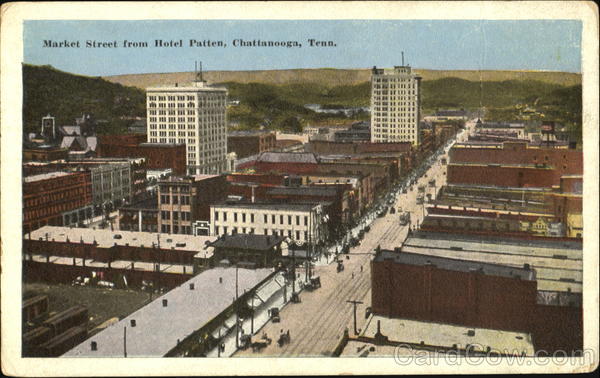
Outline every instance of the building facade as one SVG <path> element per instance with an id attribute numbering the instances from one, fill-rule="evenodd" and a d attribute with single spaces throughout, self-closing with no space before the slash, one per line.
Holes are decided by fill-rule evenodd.
<path id="1" fill-rule="evenodd" d="M 146 199 L 120 208 L 119 207 L 117 221 L 117 229 L 127 231 L 158 232 L 158 201 L 157 197 L 150 197 Z"/>
<path id="2" fill-rule="evenodd" d="M 171 169 L 174 174 L 182 175 L 186 173 L 186 148 L 185 144 L 153 143 L 145 143 L 147 138 L 145 134 L 128 134 L 126 135 L 116 135 L 100 136 L 98 139 L 97 156 L 102 157 L 118 157 L 122 158 L 131 157 L 141 157 L 146 159 L 147 168 L 150 170 Z"/>
<path id="3" fill-rule="evenodd" d="M 227 141 L 228 151 L 235 152 L 239 159 L 258 154 L 275 149 L 276 147 L 276 136 L 274 132 L 260 131 L 233 131 L 228 134 Z"/>
<path id="4" fill-rule="evenodd" d="M 323 218 L 324 214 L 322 204 L 280 204 L 258 203 L 224 203 L 211 206 L 211 235 L 216 236 L 241 233 L 246 234 L 271 235 L 288 237 L 298 243 L 318 243 L 325 240 L 326 234 L 326 226 Z"/>
<path id="5" fill-rule="evenodd" d="M 62 226 L 80 222 L 92 216 L 92 197 L 91 178 L 89 172 L 52 172 L 24 177 L 23 188 L 23 232 L 27 233 L 46 225 Z"/>
<path id="6" fill-rule="evenodd" d="M 210 204 L 224 200 L 227 195 L 228 182 L 225 175 L 201 175 L 195 176 L 177 177 L 173 176 L 159 182 L 158 189 L 158 231 L 164 233 L 194 235 L 193 223 L 199 221 L 208 221 L 210 217 Z"/>
<path id="7" fill-rule="evenodd" d="M 212 87 L 203 81 L 195 81 L 192 86 L 182 87 L 176 85 L 172 87 L 161 87 L 147 88 L 147 120 L 148 130 L 147 134 L 149 143 L 182 143 L 186 144 L 187 153 L 186 158 L 188 174 L 219 174 L 227 169 L 227 139 L 226 124 L 227 89 L 223 88 Z"/>
<path id="8" fill-rule="evenodd" d="M 391 69 L 383 69 L 373 68 L 371 78 L 371 142 L 410 142 L 414 145 L 419 145 L 421 136 L 419 131 L 421 90 L 420 83 L 421 78 L 414 73 L 410 66 L 396 66 Z"/>

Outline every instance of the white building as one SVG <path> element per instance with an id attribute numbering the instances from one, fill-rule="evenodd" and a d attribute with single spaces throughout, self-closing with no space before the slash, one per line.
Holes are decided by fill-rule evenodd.
<path id="1" fill-rule="evenodd" d="M 421 136 L 419 128 L 421 91 L 420 84 L 421 77 L 413 73 L 410 66 L 396 66 L 392 69 L 379 69 L 375 67 L 372 69 L 371 84 L 371 142 L 410 142 L 414 145 L 419 145 Z"/>
<path id="2" fill-rule="evenodd" d="M 227 142 L 226 119 L 227 93 L 226 88 L 211 87 L 205 81 L 197 80 L 191 86 L 181 87 L 177 85 L 170 87 L 159 87 L 147 88 L 147 134 L 149 143 L 186 143 L 187 155 L 187 168 L 189 174 L 218 174 L 227 170 Z"/>
<path id="3" fill-rule="evenodd" d="M 288 237 L 299 243 L 309 242 L 314 243 L 325 240 L 326 232 L 325 222 L 326 218 L 321 204 L 284 204 L 246 203 L 226 203 L 211 206 L 211 236 L 240 233 L 262 235 L 275 235 Z"/>

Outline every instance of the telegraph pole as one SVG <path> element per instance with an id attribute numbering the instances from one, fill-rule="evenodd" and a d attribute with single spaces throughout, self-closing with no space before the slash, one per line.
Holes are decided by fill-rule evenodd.
<path id="1" fill-rule="evenodd" d="M 356 336 L 358 333 L 357 326 L 356 309 L 357 304 L 363 304 L 363 302 L 354 300 L 348 300 L 345 302 L 353 304 L 353 312 L 354 328 L 354 332 Z"/>
<path id="2" fill-rule="evenodd" d="M 124 351 L 124 355 L 125 359 L 127 357 L 126 340 L 126 327 L 124 327 L 124 336 L 123 343 Z"/>
<path id="3" fill-rule="evenodd" d="M 234 309 L 236 313 L 236 348 L 239 348 L 239 322 L 238 301 L 238 265 L 236 261 L 236 271 L 235 292 L 235 300 Z"/>

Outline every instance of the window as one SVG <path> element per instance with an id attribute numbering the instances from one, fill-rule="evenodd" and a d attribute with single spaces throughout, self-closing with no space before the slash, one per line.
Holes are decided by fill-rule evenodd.
<path id="1" fill-rule="evenodd" d="M 266 229 L 264 229 L 264 235 L 268 235 L 268 230 Z"/>
<path id="2" fill-rule="evenodd" d="M 290 214 L 288 217 L 288 224 L 291 225 L 292 223 L 292 217 Z"/>
<path id="3" fill-rule="evenodd" d="M 296 216 L 296 225 L 300 225 L 300 216 Z"/>
<path id="4" fill-rule="evenodd" d="M 227 212 L 224 211 L 223 214 L 223 221 L 227 222 L 225 221 L 227 221 Z"/>
<path id="5" fill-rule="evenodd" d="M 307 226 L 308 226 L 308 216 L 304 216 L 304 225 Z"/>
<path id="6" fill-rule="evenodd" d="M 300 231 L 296 231 L 296 240 L 300 240 Z"/>
<path id="7" fill-rule="evenodd" d="M 269 215 L 265 214 L 263 216 L 264 219 L 263 220 L 264 223 L 268 223 L 268 216 Z"/>
<path id="8" fill-rule="evenodd" d="M 284 224 L 284 216 L 282 215 L 280 215 L 280 224 L 284 225 L 282 224 Z"/>
<path id="9" fill-rule="evenodd" d="M 246 221 L 246 213 L 242 213 L 242 222 L 245 223 Z"/>
<path id="10" fill-rule="evenodd" d="M 250 222 L 253 223 L 254 223 L 254 214 L 250 214 Z"/>
<path id="11" fill-rule="evenodd" d="M 171 198 L 173 199 L 173 204 L 178 204 L 179 202 L 179 197 L 175 195 Z"/>
<path id="12" fill-rule="evenodd" d="M 238 214 L 236 213 L 233 214 L 234 218 L 234 222 L 237 222 L 238 218 Z"/>
<path id="13" fill-rule="evenodd" d="M 217 211 L 215 211 L 214 214 L 215 221 L 218 221 L 219 219 L 219 212 Z"/>
<path id="14" fill-rule="evenodd" d="M 276 216 L 274 215 L 272 215 L 271 219 L 273 224 L 277 223 L 276 222 Z"/>

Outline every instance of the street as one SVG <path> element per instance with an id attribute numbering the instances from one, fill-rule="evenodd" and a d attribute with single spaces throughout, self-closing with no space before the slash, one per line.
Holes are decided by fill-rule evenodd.
<path id="1" fill-rule="evenodd" d="M 446 182 L 445 170 L 447 166 L 441 164 L 441 159 L 445 157 L 452 143 L 448 143 L 423 175 L 403 195 L 400 191 L 392 201 L 397 211 L 393 214 L 388 211 L 383 217 L 375 217 L 359 246 L 351 248 L 349 254 L 339 254 L 338 259 L 343 261 L 344 270 L 337 272 L 337 264 L 315 265 L 314 275 L 320 277 L 322 287 L 311 292 L 304 290 L 300 295 L 301 303 L 286 305 L 280 312 L 281 319 L 279 323 L 268 322 L 253 338 L 258 339 L 264 333 L 274 341 L 261 351 L 253 352 L 251 348 L 238 351 L 234 356 L 250 357 L 255 356 L 330 356 L 340 341 L 346 328 L 354 336 L 353 313 L 353 305 L 346 301 L 359 301 L 364 303 L 357 305 L 357 328 L 361 328 L 365 321 L 365 310 L 370 304 L 370 262 L 377 246 L 383 249 L 392 249 L 401 246 L 407 235 L 410 226 L 418 226 L 424 218 L 424 205 L 417 204 L 418 188 L 422 184 L 425 188 L 424 195 L 431 194 L 433 200 L 437 192 Z M 411 213 L 411 222 L 404 226 L 400 225 L 399 216 L 404 211 Z M 290 342 L 281 346 L 277 343 L 280 334 L 290 331 Z M 474 122 L 467 122 L 469 127 L 458 134 L 456 139 L 461 142 L 467 137 L 469 129 L 473 127 Z M 427 185 L 431 179 L 435 179 L 435 186 Z M 367 217 L 362 226 L 370 221 Z M 304 272 L 299 271 L 302 278 Z"/>

